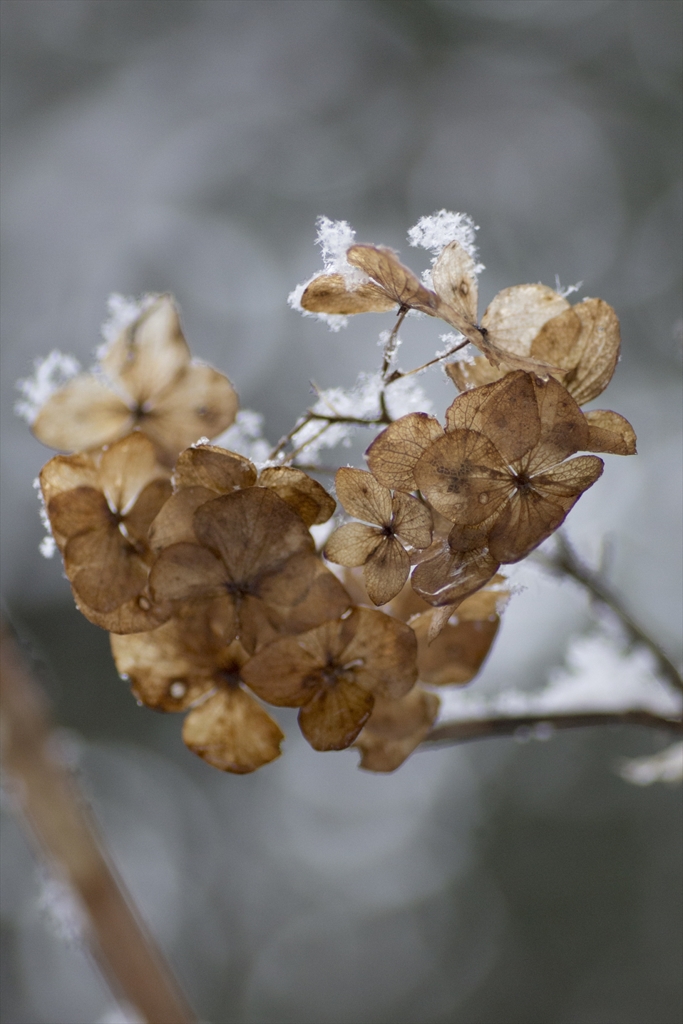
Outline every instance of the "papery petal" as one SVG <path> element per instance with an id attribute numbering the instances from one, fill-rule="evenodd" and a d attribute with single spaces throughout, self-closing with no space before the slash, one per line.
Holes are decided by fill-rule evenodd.
<path id="1" fill-rule="evenodd" d="M 522 460 L 521 464 L 527 474 L 534 475 L 557 464 L 577 451 L 586 449 L 588 437 L 588 430 L 585 418 L 577 404 L 564 387 L 551 377 L 545 381 L 533 377 L 533 382 L 541 425 L 539 441 L 535 448 Z"/>
<path id="2" fill-rule="evenodd" d="M 157 400 L 142 422 L 143 429 L 165 455 L 167 460 L 174 462 L 179 453 L 201 437 L 215 437 L 234 422 L 238 406 L 237 396 L 228 378 L 211 367 L 203 364 L 191 364 Z"/>
<path id="3" fill-rule="evenodd" d="M 298 717 L 299 725 L 304 736 L 314 749 L 321 751 L 347 749 L 356 738 L 370 715 L 374 702 L 374 696 L 350 681 L 339 680 L 334 685 L 317 689 L 311 699 L 300 709 Z"/>
<path id="4" fill-rule="evenodd" d="M 441 613 L 441 609 L 432 609 L 410 621 L 418 640 L 418 673 L 420 681 L 433 685 L 466 684 L 477 674 L 489 651 L 499 626 L 499 617 L 475 621 L 464 621 L 453 624 L 447 621 L 436 637 L 429 637 L 433 618 Z"/>
<path id="5" fill-rule="evenodd" d="M 384 537 L 366 563 L 363 571 L 364 581 L 368 594 L 373 603 L 378 606 L 386 603 L 398 594 L 407 580 L 410 569 L 410 559 L 398 539 L 394 537 Z"/>
<path id="6" fill-rule="evenodd" d="M 414 474 L 419 489 L 435 509 L 451 521 L 473 525 L 491 516 L 509 495 L 511 486 L 510 472 L 493 444 L 483 434 L 465 429 L 454 431 L 435 441 L 416 464 Z"/>
<path id="7" fill-rule="evenodd" d="M 350 247 L 347 252 L 347 261 L 362 270 L 377 283 L 392 302 L 419 309 L 433 316 L 437 300 L 436 295 L 424 287 L 415 274 L 401 263 L 393 251 L 384 247 L 358 244 Z"/>
<path id="8" fill-rule="evenodd" d="M 430 509 L 420 501 L 408 495 L 399 492 L 394 495 L 392 503 L 393 509 L 393 524 L 395 532 L 406 542 L 419 550 L 427 547 L 432 543 L 433 517 Z"/>
<path id="9" fill-rule="evenodd" d="M 587 450 L 594 452 L 602 452 L 611 454 L 626 455 L 636 454 L 636 436 L 632 426 L 626 419 L 617 413 L 607 410 L 592 410 L 584 414 L 589 427 L 588 439 L 586 445 Z"/>
<path id="10" fill-rule="evenodd" d="M 198 543 L 193 526 L 193 518 L 196 511 L 202 504 L 216 497 L 216 492 L 203 487 L 186 487 L 169 497 L 151 524 L 149 530 L 149 543 L 152 550 L 157 553 L 173 544 L 182 542 Z"/>
<path id="11" fill-rule="evenodd" d="M 438 714 L 440 701 L 437 695 L 416 687 L 400 700 L 388 700 L 377 697 L 369 720 L 354 744 L 361 752 L 360 768 L 376 772 L 390 772 L 399 767 L 416 748 L 429 732 Z"/>
<path id="12" fill-rule="evenodd" d="M 309 283 L 302 294 L 301 301 L 302 308 L 310 312 L 332 315 L 349 315 L 366 312 L 384 312 L 395 308 L 397 302 L 389 297 L 382 289 L 372 282 L 363 283 L 351 290 L 347 288 L 343 277 L 338 274 L 322 274 Z"/>
<path id="13" fill-rule="evenodd" d="M 114 443 L 104 451 L 101 458 L 99 478 L 100 486 L 112 508 L 120 512 L 127 512 L 135 501 L 144 487 L 152 480 L 168 476 L 166 470 L 158 464 L 154 447 L 150 440 L 143 433 L 136 431 Z"/>
<path id="14" fill-rule="evenodd" d="M 252 486 L 256 482 L 257 472 L 252 462 L 248 459 L 238 454 L 216 446 L 206 445 L 197 445 L 180 452 L 173 474 L 174 485 L 177 490 L 192 487 L 200 487 L 213 491 L 215 496 Z"/>
<path id="15" fill-rule="evenodd" d="M 327 522 L 336 509 L 336 502 L 320 484 L 303 471 L 293 467 L 270 467 L 262 471 L 258 480 L 258 486 L 270 488 L 284 501 L 299 514 L 307 526 L 317 525 Z"/>
<path id="16" fill-rule="evenodd" d="M 508 370 L 493 366 L 487 358 L 483 355 L 466 360 L 458 360 L 444 365 L 444 369 L 447 374 L 461 392 L 476 387 L 491 383 L 503 377 Z"/>
<path id="17" fill-rule="evenodd" d="M 417 565 L 411 578 L 412 585 L 418 594 L 429 603 L 436 606 L 459 603 L 486 584 L 496 573 L 501 564 L 486 548 L 464 552 L 453 552 L 446 544 L 441 551 Z"/>
<path id="18" fill-rule="evenodd" d="M 174 607 L 168 602 L 155 603 L 146 589 L 132 598 L 110 611 L 98 611 L 85 603 L 74 588 L 74 597 L 77 608 L 88 621 L 113 634 L 130 634 L 155 629 L 169 619 Z"/>
<path id="19" fill-rule="evenodd" d="M 276 759 L 281 754 L 280 747 L 284 735 L 278 725 L 262 707 L 240 687 L 218 692 L 188 714 L 183 722 L 182 737 L 189 749 L 213 766 L 222 770 L 240 774 L 249 773 Z"/>
<path id="20" fill-rule="evenodd" d="M 532 344 L 541 327 L 548 321 L 570 307 L 568 301 L 551 288 L 541 284 L 527 284 L 508 287 L 497 294 L 486 309 L 481 321 L 482 326 L 486 329 L 492 342 L 515 355 L 525 357 L 530 355 Z"/>
<path id="21" fill-rule="evenodd" d="M 269 620 L 279 632 L 298 633 L 308 631 L 328 620 L 337 619 L 349 608 L 351 601 L 345 589 L 336 576 L 325 567 L 318 555 L 305 553 L 291 558 L 275 572 L 264 577 L 254 589 L 267 611 Z"/>
<path id="22" fill-rule="evenodd" d="M 371 472 L 380 483 L 389 488 L 409 492 L 417 489 L 413 472 L 415 465 L 427 449 L 439 438 L 444 436 L 443 429 L 435 418 L 423 413 L 410 413 L 393 423 L 376 438 L 366 451 L 366 457 Z"/>
<path id="23" fill-rule="evenodd" d="M 618 317 L 612 307 L 602 300 L 588 298 L 572 307 L 581 321 L 581 332 L 578 343 L 581 348 L 581 356 L 575 372 L 563 381 L 570 391 L 579 406 L 595 398 L 603 392 L 612 378 L 619 357 L 620 343 L 620 330 Z"/>
<path id="24" fill-rule="evenodd" d="M 435 290 L 440 299 L 452 307 L 471 323 L 476 324 L 477 318 L 478 286 L 474 260 L 458 241 L 452 241 L 443 248 L 432 269 L 432 278 Z"/>
<path id="25" fill-rule="evenodd" d="M 42 407 L 31 427 L 33 433 L 38 440 L 50 447 L 70 451 L 79 451 L 109 443 L 124 435 L 133 427 L 134 421 L 131 410 L 126 402 L 108 387 L 92 375 L 86 374 L 74 378 L 63 388 L 54 393 Z"/>
<path id="26" fill-rule="evenodd" d="M 222 558 L 232 582 L 246 584 L 265 573 L 271 573 L 294 554 L 313 551 L 314 545 L 312 538 L 301 517 L 269 489 L 255 487 L 217 498 L 201 506 L 194 516 L 194 530 L 199 541 Z"/>
<path id="27" fill-rule="evenodd" d="M 58 455 L 49 460 L 40 473 L 40 486 L 46 506 L 55 495 L 81 487 L 98 488 L 100 452 L 84 452 L 71 455 Z"/>
<path id="28" fill-rule="evenodd" d="M 348 513 L 358 519 L 384 526 L 390 524 L 392 517 L 392 500 L 390 491 L 375 479 L 372 473 L 343 466 L 337 471 L 335 482 L 338 499 Z"/>
<path id="29" fill-rule="evenodd" d="M 532 375 L 521 371 L 514 371 L 496 382 L 466 392 L 457 397 L 446 412 L 447 431 L 465 428 L 477 431 L 483 434 L 494 444 L 505 462 L 512 462 L 520 458 L 539 441 L 541 426 Z"/>
<path id="30" fill-rule="evenodd" d="M 148 570 L 135 551 L 117 527 L 113 526 L 79 534 L 68 542 L 64 551 L 64 568 L 73 588 L 83 602 L 97 611 L 109 612 L 140 594 L 147 582 Z"/>
<path id="31" fill-rule="evenodd" d="M 383 539 L 383 534 L 376 528 L 360 523 L 348 523 L 337 529 L 329 538 L 324 549 L 324 555 L 329 561 L 349 567 L 364 565 L 377 549 Z"/>
<path id="32" fill-rule="evenodd" d="M 580 359 L 583 347 L 580 337 L 582 332 L 582 323 L 574 308 L 570 307 L 545 322 L 532 342 L 530 352 L 533 356 L 543 361 L 570 371 L 574 371 Z M 567 383 L 574 373 L 569 373 L 562 378 L 562 382 L 571 390 Z"/>
<path id="33" fill-rule="evenodd" d="M 585 455 L 572 459 L 561 464 L 546 473 L 533 478 L 533 488 L 551 497 L 567 497 L 580 494 L 594 484 L 602 474 L 604 467 L 603 460 L 593 455 Z"/>
<path id="34" fill-rule="evenodd" d="M 111 511 L 102 492 L 92 487 L 78 487 L 54 496 L 47 506 L 47 512 L 54 535 L 62 547 L 67 540 L 84 532 L 109 529 L 112 525 L 116 528 Z"/>
<path id="35" fill-rule="evenodd" d="M 345 631 L 349 639 L 338 659 L 340 664 L 358 666 L 353 668 L 354 680 L 362 687 L 387 697 L 399 698 L 409 691 L 417 679 L 416 657 L 417 653 L 417 641 L 411 628 L 397 619 L 382 612 L 367 608 L 355 608 L 344 622 Z"/>
<path id="36" fill-rule="evenodd" d="M 189 363 L 190 353 L 182 332 L 177 309 L 170 295 L 162 295 L 150 306 L 107 347 L 101 358 L 101 366 L 112 381 L 121 383 L 135 403 L 141 405 L 159 394 L 168 387 Z"/>
<path id="37" fill-rule="evenodd" d="M 151 569 L 150 578 L 150 586 L 155 600 L 187 600 L 224 594 L 230 579 L 223 563 L 208 550 L 200 545 L 189 543 L 176 543 L 163 550 Z"/>
<path id="38" fill-rule="evenodd" d="M 321 685 L 321 662 L 304 648 L 301 637 L 283 637 L 267 645 L 257 652 L 243 668 L 242 677 L 245 683 L 260 697 L 267 702 L 277 706 L 299 707 L 310 699 L 313 691 Z"/>
<path id="39" fill-rule="evenodd" d="M 126 533 L 138 546 L 149 547 L 149 533 L 151 525 L 166 502 L 171 497 L 172 487 L 169 479 L 156 479 L 144 487 L 132 508 L 125 517 L 124 524 Z"/>

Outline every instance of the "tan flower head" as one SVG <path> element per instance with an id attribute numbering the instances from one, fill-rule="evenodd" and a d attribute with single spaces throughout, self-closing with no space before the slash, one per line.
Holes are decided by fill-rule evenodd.
<path id="1" fill-rule="evenodd" d="M 252 651 L 275 631 L 294 632 L 309 628 L 346 610 L 351 602 L 339 581 L 323 565 L 315 553 L 312 537 L 301 517 L 270 488 L 252 487 L 203 502 L 193 515 L 193 531 L 198 543 L 176 542 L 161 552 L 152 570 L 151 587 L 157 600 L 195 600 L 226 595 L 235 605 L 235 632 L 225 640 L 238 638 L 247 650 Z"/>
<path id="2" fill-rule="evenodd" d="M 438 715 L 440 701 L 437 695 L 417 686 L 401 699 L 391 700 L 380 697 L 376 698 L 371 715 L 354 744 L 361 752 L 360 767 L 370 771 L 388 773 L 399 768 L 428 734 Z"/>
<path id="3" fill-rule="evenodd" d="M 417 675 L 415 660 L 417 644 L 413 630 L 391 617 L 369 608 L 354 608 L 347 617 L 326 623 L 303 634 L 274 641 L 255 655 L 243 670 L 245 681 L 261 698 L 274 705 L 300 708 L 299 723 L 306 740 L 317 750 L 335 750 L 347 748 L 354 740 L 369 717 L 377 696 L 398 699 L 411 690 Z"/>
<path id="4" fill-rule="evenodd" d="M 153 603 L 147 589 L 151 553 L 148 542 L 148 528 L 172 490 L 167 471 L 157 463 L 153 444 L 142 433 L 133 433 L 111 445 L 92 452 L 52 458 L 43 469 L 40 479 L 47 515 L 79 608 L 89 620 L 113 632 L 129 632 L 152 628 L 169 617 L 171 608 L 162 603 Z"/>
<path id="5" fill-rule="evenodd" d="M 112 650 L 117 669 L 131 684 L 133 694 L 147 706 L 164 711 L 189 711 L 183 723 L 183 740 L 192 751 L 217 768 L 239 774 L 251 772 L 278 757 L 283 735 L 278 725 L 246 690 L 242 681 L 242 670 L 249 657 L 237 640 L 227 645 L 223 639 L 226 631 L 225 614 L 231 610 L 224 600 L 191 603 L 176 610 L 174 617 L 157 629 L 142 633 L 111 637 Z"/>
<path id="6" fill-rule="evenodd" d="M 377 482 L 371 473 L 350 468 L 341 468 L 336 475 L 337 494 L 345 509 L 356 517 L 374 525 L 357 522 L 344 525 L 334 532 L 327 542 L 324 554 L 329 560 L 348 567 L 362 566 L 366 589 L 374 604 L 381 605 L 392 599 L 403 587 L 410 571 L 410 558 L 399 537 L 414 549 L 428 548 L 432 538 L 432 516 L 430 510 L 418 500 L 400 492 L 394 494 Z"/>
<path id="7" fill-rule="evenodd" d="M 193 362 L 181 328 L 177 309 L 171 297 L 163 294 L 147 308 L 103 351 L 98 373 L 80 374 L 50 397 L 41 408 L 32 426 L 35 436 L 46 445 L 68 451 L 79 451 L 109 443 L 137 428 L 155 443 L 159 457 L 167 464 L 173 464 L 179 452 L 201 436 L 215 437 L 234 421 L 237 409 L 237 397 L 228 379 L 207 365 Z"/>

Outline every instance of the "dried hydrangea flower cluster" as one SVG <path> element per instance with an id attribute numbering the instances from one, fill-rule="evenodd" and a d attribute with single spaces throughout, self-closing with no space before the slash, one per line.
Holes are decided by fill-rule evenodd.
<path id="1" fill-rule="evenodd" d="M 44 399 L 33 422 L 34 434 L 47 445 L 67 451 L 48 462 L 39 477 L 46 515 L 80 611 L 110 633 L 114 660 L 140 703 L 165 712 L 186 712 L 182 737 L 189 748 L 220 770 L 248 773 L 278 757 L 284 734 L 264 705 L 297 708 L 301 732 L 317 751 L 359 748 L 362 768 L 392 772 L 428 734 L 439 712 L 438 686 L 467 684 L 475 677 L 490 650 L 507 596 L 499 567 L 521 560 L 558 528 L 579 496 L 601 476 L 604 462 L 592 452 L 634 453 L 636 437 L 627 421 L 613 411 L 582 412 L 580 405 L 601 393 L 614 372 L 619 350 L 618 320 L 607 303 L 592 298 L 571 308 L 565 297 L 540 284 L 519 286 L 501 291 L 477 322 L 477 265 L 470 220 L 442 212 L 417 224 L 410 240 L 434 251 L 433 266 L 424 284 L 385 247 L 355 244 L 348 225 L 323 222 L 325 270 L 295 294 L 301 310 L 333 318 L 362 312 L 417 311 L 445 320 L 483 353 L 446 367 L 461 392 L 446 409 L 444 425 L 426 412 L 412 412 L 392 420 L 383 401 L 381 418 L 346 418 L 350 424 L 386 425 L 366 451 L 368 471 L 344 466 L 336 473 L 336 497 L 351 519 L 328 535 L 323 552 L 317 551 L 310 528 L 330 522 L 336 500 L 295 462 L 305 445 L 286 455 L 288 435 L 261 469 L 246 456 L 209 442 L 235 421 L 238 400 L 227 377 L 191 359 L 171 297 L 148 298 L 110 339 L 94 373 L 77 375 Z M 385 341 L 384 383 L 408 374 L 387 371 L 396 345 L 396 329 Z"/>

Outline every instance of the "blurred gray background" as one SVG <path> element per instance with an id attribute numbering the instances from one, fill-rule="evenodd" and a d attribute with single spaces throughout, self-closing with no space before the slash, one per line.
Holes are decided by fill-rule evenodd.
<path id="1" fill-rule="evenodd" d="M 362 240 L 395 245 L 418 271 L 427 263 L 404 239 L 412 223 L 442 207 L 469 212 L 480 226 L 481 308 L 502 286 L 529 281 L 584 283 L 579 297 L 599 295 L 615 307 L 622 321 L 623 355 L 615 380 L 598 404 L 626 414 L 640 436 L 638 459 L 608 458 L 604 477 L 569 517 L 570 535 L 589 558 L 609 541 L 611 577 L 632 609 L 675 658 L 680 656 L 681 364 L 681 3 L 671 0 L 2 0 L 2 568 L 4 605 L 33 652 L 67 742 L 120 869 L 203 1020 L 218 1024 L 674 1024 L 680 1020 L 680 795 L 674 789 L 629 787 L 614 771 L 620 757 L 658 751 L 666 740 L 637 730 L 587 731 L 523 745 L 507 739 L 418 754 L 390 778 L 357 772 L 355 753 L 316 755 L 299 738 L 294 716 L 286 714 L 285 756 L 253 777 L 222 776 L 184 750 L 178 718 L 137 708 L 111 666 L 106 635 L 77 616 L 58 562 L 39 557 L 40 526 L 32 480 L 50 455 L 13 415 L 14 383 L 55 346 L 89 364 L 110 293 L 174 292 L 193 351 L 230 375 L 245 406 L 264 413 L 267 436 L 275 440 L 310 402 L 310 383 L 347 386 L 377 363 L 376 338 L 386 318 L 364 318 L 337 335 L 286 308 L 287 293 L 321 266 L 313 243 L 317 215 L 348 219 Z M 10 813 L 2 808 L 2 1024 L 112 1024 L 125 1020 L 79 947 L 65 937 L 64 915 Z M 528 571 L 477 687 L 539 686 L 594 615 L 578 590 Z M 429 358 L 438 346 L 439 324 L 407 321 L 403 365 Z M 438 415 L 452 399 L 452 387 L 438 374 L 423 381 Z M 364 437 L 347 457 L 360 459 Z"/>

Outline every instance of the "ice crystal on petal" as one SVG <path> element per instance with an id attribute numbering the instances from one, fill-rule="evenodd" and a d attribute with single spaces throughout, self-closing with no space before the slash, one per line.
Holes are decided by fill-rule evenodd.
<path id="1" fill-rule="evenodd" d="M 478 227 L 469 215 L 462 213 L 455 213 L 442 209 L 429 216 L 422 217 L 408 232 L 408 238 L 411 246 L 424 248 L 432 253 L 435 261 L 445 246 L 456 240 L 475 261 L 477 254 L 475 243 L 476 232 Z M 475 269 L 476 274 L 485 267 L 479 263 Z"/>
<path id="2" fill-rule="evenodd" d="M 559 275 L 555 274 L 555 290 L 562 298 L 566 298 L 570 295 L 579 291 L 583 285 L 583 281 L 580 281 L 573 285 L 567 286 L 565 287 L 561 286 Z"/>
<path id="3" fill-rule="evenodd" d="M 325 273 L 333 274 L 337 273 L 343 276 L 348 287 L 367 280 L 366 275 L 348 263 L 346 256 L 347 251 L 355 242 L 355 230 L 351 228 L 347 221 L 333 221 L 323 215 L 317 219 L 318 232 L 316 241 L 320 245 L 322 254 Z"/>
<path id="4" fill-rule="evenodd" d="M 147 294 L 138 299 L 124 296 L 118 293 L 112 293 L 107 300 L 108 317 L 102 325 L 101 332 L 104 342 L 96 351 L 96 356 L 99 360 L 105 355 L 109 347 L 120 335 L 124 330 L 132 324 L 157 300 L 158 296 L 153 294 Z"/>
<path id="5" fill-rule="evenodd" d="M 15 413 L 23 418 L 31 425 L 45 402 L 79 372 L 81 364 L 72 356 L 54 349 L 47 357 L 34 359 L 34 373 L 32 377 L 19 380 L 16 386 L 23 396 L 15 405 Z"/>

